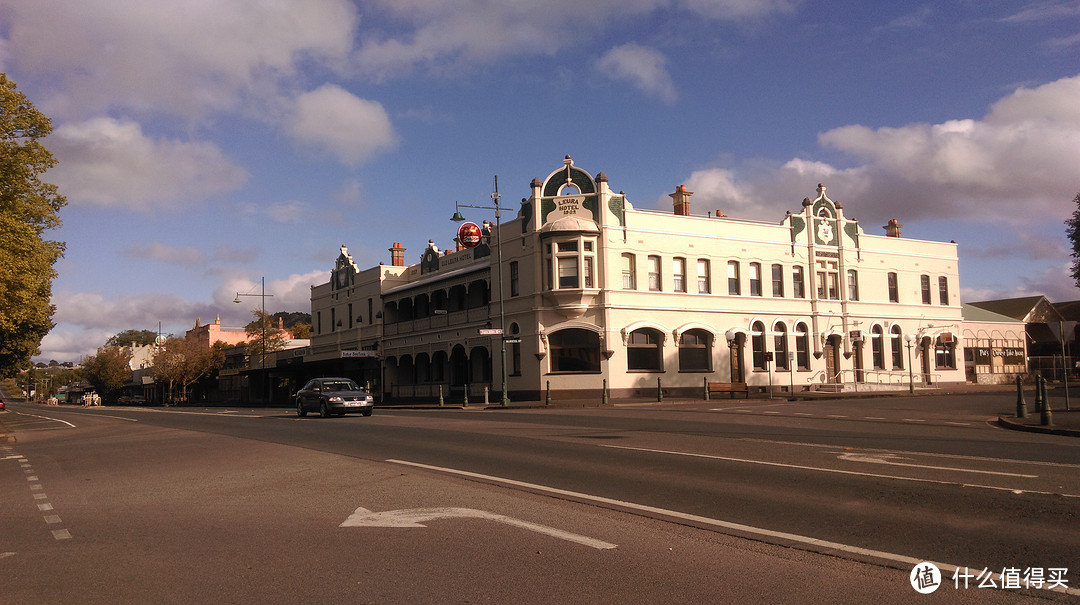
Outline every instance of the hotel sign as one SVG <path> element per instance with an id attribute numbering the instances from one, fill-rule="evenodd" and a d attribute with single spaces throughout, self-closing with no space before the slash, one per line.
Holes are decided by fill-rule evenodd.
<path id="1" fill-rule="evenodd" d="M 372 358 L 376 357 L 376 351 L 360 350 L 344 350 L 340 352 L 340 358 Z"/>

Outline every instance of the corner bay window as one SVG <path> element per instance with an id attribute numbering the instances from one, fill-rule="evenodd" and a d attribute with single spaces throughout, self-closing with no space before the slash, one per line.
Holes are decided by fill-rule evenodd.
<path id="1" fill-rule="evenodd" d="M 570 289 L 595 288 L 594 269 L 594 260 L 595 238 L 589 237 L 582 237 L 568 240 L 562 239 L 549 242 L 546 247 L 547 272 L 549 289 Z"/>

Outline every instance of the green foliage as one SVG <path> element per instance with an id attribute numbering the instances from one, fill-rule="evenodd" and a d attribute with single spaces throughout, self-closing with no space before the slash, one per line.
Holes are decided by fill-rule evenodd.
<path id="1" fill-rule="evenodd" d="M 266 317 L 264 326 L 264 317 L 261 310 L 256 309 L 252 312 L 255 319 L 244 327 L 248 336 L 247 353 L 252 356 L 261 356 L 264 352 L 268 353 L 285 349 L 289 335 L 285 330 L 279 329 L 277 317 L 269 315 Z"/>
<path id="2" fill-rule="evenodd" d="M 144 346 L 153 345 L 158 333 L 148 330 L 138 330 L 130 329 L 119 333 L 108 339 L 105 344 L 106 347 L 123 346 L 131 346 L 133 342 L 137 346 Z"/>
<path id="3" fill-rule="evenodd" d="M 30 357 L 38 352 L 41 340 L 54 325 L 51 320 L 55 307 L 50 304 L 52 279 L 57 275 L 52 265 L 64 254 L 64 243 L 43 239 L 44 231 L 60 227 L 59 210 L 67 203 L 55 186 L 42 181 L 40 176 L 57 162 L 39 140 L 52 132 L 52 121 L 35 109 L 33 105 L 4 74 L 0 72 L 0 294 L 0 373 L 0 377 L 10 376 L 28 363 Z"/>
<path id="4" fill-rule="evenodd" d="M 1074 280 L 1075 286 L 1080 287 L 1080 193 L 1078 193 L 1073 201 L 1077 208 L 1074 211 L 1071 217 L 1065 221 L 1067 235 L 1072 245 L 1072 249 L 1071 256 L 1073 259 L 1070 270 L 1070 274 Z"/>
<path id="5" fill-rule="evenodd" d="M 126 383 L 130 380 L 132 373 L 130 369 L 131 351 L 127 348 L 115 346 L 109 346 L 99 349 L 95 355 L 88 358 L 82 363 L 82 373 L 85 379 L 90 382 L 102 398 L 111 401 Z"/>

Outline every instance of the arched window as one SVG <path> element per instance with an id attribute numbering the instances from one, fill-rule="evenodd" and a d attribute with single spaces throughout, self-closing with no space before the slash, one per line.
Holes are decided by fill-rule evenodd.
<path id="1" fill-rule="evenodd" d="M 753 364 L 755 370 L 765 370 L 765 328 L 763 323 L 759 321 L 753 323 L 751 327 L 753 356 Z"/>
<path id="2" fill-rule="evenodd" d="M 775 366 L 777 370 L 790 370 L 788 358 L 788 342 L 786 324 L 779 322 L 774 326 L 774 338 Z"/>
<path id="3" fill-rule="evenodd" d="M 900 326 L 894 325 L 891 329 L 890 334 L 891 342 L 892 368 L 898 370 L 904 369 L 903 354 L 903 336 Z"/>
<path id="4" fill-rule="evenodd" d="M 805 323 L 798 323 L 795 327 L 796 361 L 798 369 L 805 371 L 810 369 L 809 361 L 810 357 L 809 348 L 809 335 L 807 327 Z"/>
<path id="5" fill-rule="evenodd" d="M 880 370 L 884 369 L 883 336 L 881 325 L 874 325 L 871 329 L 871 337 L 873 364 L 874 368 Z"/>
<path id="6" fill-rule="evenodd" d="M 649 328 L 641 328 L 630 333 L 627 345 L 627 362 L 629 371 L 663 371 L 662 358 L 662 335 L 659 331 Z"/>
<path id="7" fill-rule="evenodd" d="M 569 328 L 549 334 L 548 341 L 550 357 L 550 371 L 554 373 L 600 373 L 600 345 L 599 334 L 590 330 L 575 328 Z"/>
<path id="8" fill-rule="evenodd" d="M 692 329 L 681 334 L 679 341 L 679 357 L 680 371 L 688 372 L 703 371 L 711 371 L 711 336 L 707 331 L 699 329 Z"/>

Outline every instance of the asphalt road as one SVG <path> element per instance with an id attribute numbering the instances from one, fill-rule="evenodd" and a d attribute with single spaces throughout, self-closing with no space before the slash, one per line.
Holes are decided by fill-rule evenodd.
<path id="1" fill-rule="evenodd" d="M 286 410 L 64 408 L 14 404 L 0 419 L 0 430 L 16 441 L 0 444 L 0 487 L 5 493 L 0 541 L 0 602 L 298 602 L 772 602 L 784 600 L 831 602 L 909 602 L 916 595 L 907 580 L 913 561 L 929 560 L 978 573 L 1012 568 L 1065 569 L 1070 589 L 1080 583 L 1080 439 L 1000 430 L 987 421 L 1009 407 L 1008 396 L 978 396 L 821 402 L 743 402 L 569 410 L 378 410 L 372 418 L 298 419 Z M 1059 592 L 953 588 L 950 584 L 932 597 L 947 602 L 1079 598 Z M 402 516 L 427 528 L 370 528 L 361 524 L 400 524 Z M 357 526 L 340 527 L 359 508 Z"/>

